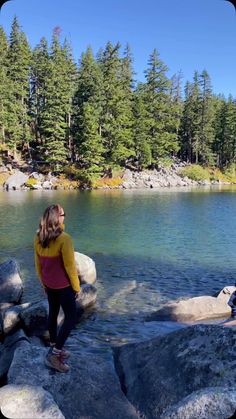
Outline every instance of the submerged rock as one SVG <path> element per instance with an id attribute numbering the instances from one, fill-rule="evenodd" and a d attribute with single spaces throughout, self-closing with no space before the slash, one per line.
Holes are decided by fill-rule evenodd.
<path id="1" fill-rule="evenodd" d="M 231 313 L 231 309 L 227 304 L 229 299 L 232 292 L 236 290 L 235 286 L 228 286 L 221 290 L 216 297 L 208 296 L 204 296 L 196 297 L 185 300 L 181 300 L 176 302 L 172 302 L 167 304 L 157 311 L 153 313 L 146 318 L 146 321 L 165 320 L 173 320 L 181 322 L 185 322 L 200 321 L 198 320 L 217 318 L 229 316 Z"/>
<path id="2" fill-rule="evenodd" d="M 95 304 L 97 296 L 97 291 L 96 287 L 90 284 L 82 284 L 81 286 L 81 290 L 78 297 L 77 296 L 76 303 L 78 308 L 85 309 L 90 306 L 94 304 Z"/>
<path id="3" fill-rule="evenodd" d="M 10 259 L 0 265 L 0 303 L 19 303 L 21 297 L 23 292 L 23 286 L 22 281 L 19 274 L 19 268 L 17 263 L 14 259 Z"/>
<path id="4" fill-rule="evenodd" d="M 194 392 L 207 387 L 228 387 L 236 390 L 235 376 L 236 340 L 236 330 L 225 328 L 221 326 L 196 325 L 176 331 L 170 334 L 139 343 L 125 345 L 114 350 L 116 368 L 123 388 L 128 399 L 146 419 L 159 419 L 161 415 L 169 407 L 178 403 L 184 398 Z"/>

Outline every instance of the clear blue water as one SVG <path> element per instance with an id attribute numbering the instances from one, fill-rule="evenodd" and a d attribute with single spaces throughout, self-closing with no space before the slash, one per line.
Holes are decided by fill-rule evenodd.
<path id="1" fill-rule="evenodd" d="M 212 295 L 226 285 L 234 285 L 236 277 L 236 187 L 215 187 L 214 188 L 176 189 L 133 191 L 114 190 L 110 191 L 24 191 L 0 192 L 0 235 L 1 239 L 0 254 L 0 263 L 12 257 L 18 259 L 25 288 L 23 301 L 35 301 L 42 297 L 41 289 L 34 270 L 33 251 L 32 241 L 40 216 L 47 205 L 58 202 L 64 207 L 66 214 L 66 231 L 72 235 L 76 250 L 93 258 L 96 263 L 98 275 L 98 299 L 96 307 L 89 312 L 86 319 L 78 327 L 70 339 L 71 346 L 78 346 L 86 351 L 104 351 L 108 345 L 154 336 L 156 328 L 155 324 L 145 323 L 143 319 L 146 314 L 159 308 L 164 302 L 178 298 L 201 295 Z"/>

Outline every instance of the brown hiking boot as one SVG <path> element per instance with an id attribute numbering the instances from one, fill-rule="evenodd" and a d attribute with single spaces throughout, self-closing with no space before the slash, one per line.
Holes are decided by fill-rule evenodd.
<path id="1" fill-rule="evenodd" d="M 71 354 L 70 353 L 70 352 L 64 349 L 61 349 L 61 356 L 65 359 L 69 358 Z M 50 347 L 52 348 L 55 347 L 55 343 L 50 343 Z"/>
<path id="2" fill-rule="evenodd" d="M 45 361 L 45 365 L 58 371 L 64 373 L 68 372 L 70 368 L 69 365 L 64 362 L 64 359 L 61 353 L 57 354 L 53 353 L 53 352 L 51 349 L 46 356 Z"/>

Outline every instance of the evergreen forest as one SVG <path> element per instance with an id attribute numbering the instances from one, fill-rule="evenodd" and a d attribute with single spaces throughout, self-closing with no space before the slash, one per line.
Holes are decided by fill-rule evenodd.
<path id="1" fill-rule="evenodd" d="M 72 166 L 87 173 L 99 175 L 109 173 L 116 168 L 127 167 L 139 170 L 154 168 L 173 157 L 177 157 L 186 162 L 224 169 L 235 165 L 236 141 L 236 101 L 233 97 L 213 94 L 210 76 L 206 70 L 194 74 L 193 79 L 182 86 L 182 73 L 167 77 L 168 69 L 156 49 L 150 54 L 144 73 L 145 77 L 144 82 L 138 82 L 135 78 L 132 53 L 129 44 L 123 49 L 119 43 L 113 45 L 110 41 L 95 55 L 89 46 L 76 64 L 69 42 L 60 39 L 60 28 L 54 28 L 50 45 L 44 37 L 35 48 L 31 48 L 17 18 L 14 18 L 9 39 L 3 29 L 0 27 L 0 150 L 11 153 L 19 153 L 25 161 L 38 162 L 63 172 L 68 167 Z"/>

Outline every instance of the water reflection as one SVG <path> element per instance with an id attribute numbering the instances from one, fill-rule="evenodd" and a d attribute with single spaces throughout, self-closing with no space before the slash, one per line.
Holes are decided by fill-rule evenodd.
<path id="1" fill-rule="evenodd" d="M 55 202 L 60 202 L 67 212 L 66 229 L 72 236 L 77 250 L 90 256 L 95 260 L 98 274 L 98 302 L 90 317 L 78 326 L 78 330 L 74 332 L 72 343 L 86 350 L 87 345 L 93 351 L 106 351 L 110 345 L 149 337 L 157 333 L 156 325 L 144 323 L 145 313 L 155 310 L 168 300 L 183 297 L 206 294 L 212 295 L 226 285 L 234 284 L 236 277 L 236 261 L 235 257 L 236 239 L 236 210 L 235 187 L 215 187 L 210 189 L 206 188 L 151 191 L 124 191 L 120 190 L 106 191 L 24 191 L 0 192 L 0 235 L 1 239 L 0 254 L 0 262 L 12 257 L 18 259 L 25 288 L 23 301 L 36 301 L 43 295 L 35 274 L 33 256 L 33 238 L 41 215 L 45 207 Z"/>

